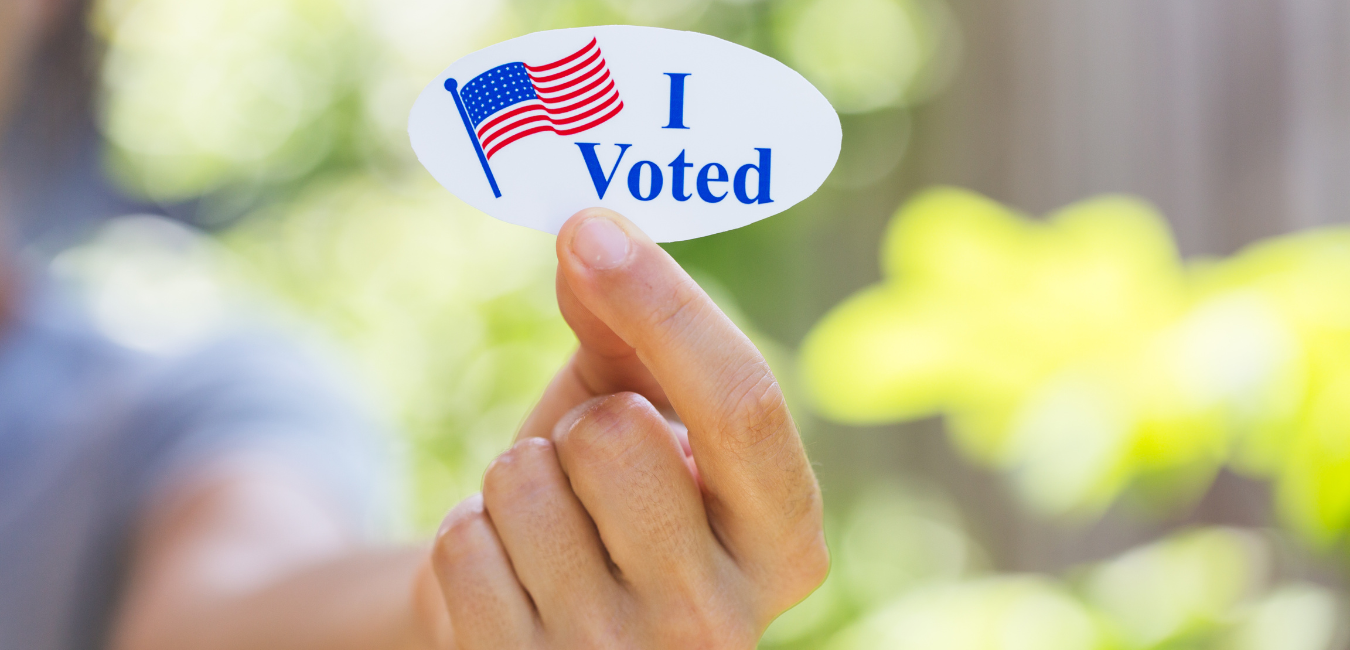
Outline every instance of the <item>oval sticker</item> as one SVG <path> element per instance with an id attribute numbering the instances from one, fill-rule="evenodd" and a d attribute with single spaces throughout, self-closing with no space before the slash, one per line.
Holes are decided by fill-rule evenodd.
<path id="1" fill-rule="evenodd" d="M 538 32 L 503 42 L 460 58 L 422 91 L 409 117 L 409 138 L 420 161 L 442 185 L 469 204 L 498 219 L 555 234 L 569 216 L 586 207 L 603 206 L 624 214 L 656 241 L 680 241 L 734 229 L 777 214 L 813 194 L 836 163 L 841 141 L 840 122 L 829 102 L 802 76 L 774 59 L 744 47 L 704 34 L 646 27 L 602 26 Z"/>

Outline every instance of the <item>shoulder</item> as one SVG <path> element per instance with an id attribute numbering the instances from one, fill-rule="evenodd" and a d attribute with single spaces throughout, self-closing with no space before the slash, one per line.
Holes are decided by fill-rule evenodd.
<path id="1" fill-rule="evenodd" d="M 89 314 L 91 310 L 65 295 L 60 285 L 33 283 L 15 326 L 0 343 L 0 385 L 14 387 L 28 394 L 0 400 L 0 421 L 32 421 L 32 440 L 41 441 L 41 459 L 58 472 L 99 476 L 97 484 L 130 500 L 134 509 L 215 464 L 243 456 L 262 459 L 310 483 L 344 508 L 360 528 L 376 528 L 375 514 L 388 494 L 385 426 L 334 354 L 260 319 L 233 319 L 184 345 L 160 348 L 130 345 Z"/>
<path id="2" fill-rule="evenodd" d="M 308 482 L 347 512 L 359 528 L 372 528 L 383 500 L 388 497 L 386 427 L 349 379 L 351 374 L 331 357 L 297 339 L 266 328 L 253 326 L 221 332 L 182 354 L 163 361 L 145 378 L 136 416 L 126 432 L 137 439 L 129 448 L 138 450 L 138 458 L 154 458 L 154 463 L 143 468 L 151 478 L 145 488 L 147 492 L 170 490 L 177 483 L 211 465 L 243 457 L 261 459 Z"/>

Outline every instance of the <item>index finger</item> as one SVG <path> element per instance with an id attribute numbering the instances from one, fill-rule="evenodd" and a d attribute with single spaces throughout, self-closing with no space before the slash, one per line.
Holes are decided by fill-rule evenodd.
<path id="1" fill-rule="evenodd" d="M 820 493 L 778 383 L 761 354 L 677 263 L 634 225 L 612 211 L 596 208 L 579 212 L 561 228 L 557 242 L 559 271 L 578 300 L 632 347 L 663 388 L 671 404 L 689 429 L 689 443 L 709 496 L 708 511 L 715 530 L 733 555 L 780 563 L 784 553 L 795 553 L 804 545 L 820 545 Z"/>
<path id="2" fill-rule="evenodd" d="M 550 437 L 557 422 L 574 407 L 594 397 L 622 392 L 635 392 L 642 395 L 659 408 L 667 408 L 669 404 L 660 386 L 637 356 L 635 350 L 620 338 L 602 321 L 587 310 L 575 296 L 559 271 L 556 281 L 558 304 L 563 317 L 578 339 L 578 350 L 553 379 L 517 434 L 517 440 L 529 437 Z"/>

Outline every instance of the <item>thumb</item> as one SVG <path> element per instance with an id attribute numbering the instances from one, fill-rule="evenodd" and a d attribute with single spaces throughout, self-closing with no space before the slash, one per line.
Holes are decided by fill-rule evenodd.
<path id="1" fill-rule="evenodd" d="M 659 408 L 665 408 L 668 404 L 664 391 L 637 355 L 636 350 L 619 336 L 579 300 L 560 270 L 556 280 L 557 296 L 560 310 L 564 319 L 578 338 L 579 348 L 571 364 L 580 381 L 593 396 L 629 391 L 641 394 Z"/>
<path id="2" fill-rule="evenodd" d="M 660 410 L 669 411 L 670 405 L 664 391 L 637 355 L 635 349 L 620 337 L 579 300 L 559 269 L 555 282 L 558 303 L 561 314 L 578 339 L 579 349 L 554 378 L 517 434 L 517 440 L 529 437 L 551 437 L 555 423 L 574 407 L 594 397 L 628 391 L 640 394 Z"/>

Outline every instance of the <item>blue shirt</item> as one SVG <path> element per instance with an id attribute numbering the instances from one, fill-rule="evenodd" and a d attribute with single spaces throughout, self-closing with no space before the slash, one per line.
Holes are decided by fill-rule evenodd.
<path id="1" fill-rule="evenodd" d="M 124 349 L 99 334 L 78 312 L 47 289 L 27 294 L 15 316 L 0 329 L 0 649 L 102 648 L 127 567 L 131 533 L 147 502 L 173 477 L 229 452 L 263 452 L 292 465 L 340 503 L 346 504 L 354 526 L 367 527 L 376 513 L 380 468 L 373 422 L 325 368 L 280 338 L 259 331 L 224 336 L 176 358 L 154 357 Z"/>

